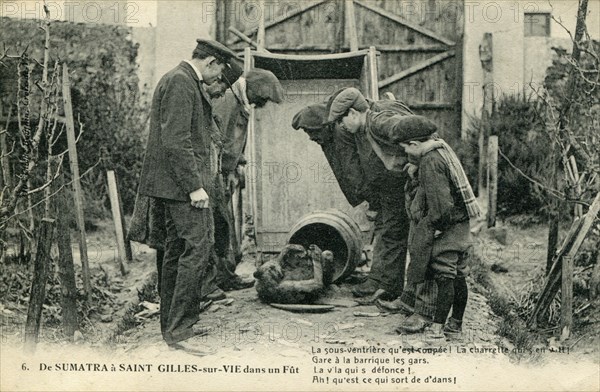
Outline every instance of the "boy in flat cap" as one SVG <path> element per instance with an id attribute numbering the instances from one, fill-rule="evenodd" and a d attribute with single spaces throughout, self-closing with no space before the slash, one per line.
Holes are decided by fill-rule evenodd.
<path id="1" fill-rule="evenodd" d="M 235 54 L 223 45 L 212 40 L 197 40 L 197 45 L 193 52 L 191 61 L 185 60 L 161 78 L 153 94 L 149 137 L 139 187 L 140 195 L 152 198 L 164 207 L 164 218 L 166 230 L 165 253 L 160 267 L 162 272 L 160 289 L 161 305 L 161 332 L 166 343 L 173 348 L 194 350 L 186 340 L 196 335 L 205 334 L 207 329 L 198 326 L 198 308 L 202 295 L 200 282 L 205 274 L 211 269 L 214 232 L 212 212 L 210 208 L 214 192 L 218 161 L 211 101 L 204 88 L 204 84 L 211 84 L 220 78 L 223 71 Z"/>
<path id="2" fill-rule="evenodd" d="M 480 215 L 480 210 L 460 162 L 451 147 L 436 135 L 437 126 L 423 116 L 408 116 L 394 119 L 394 125 L 384 137 L 390 145 L 402 146 L 407 154 L 411 163 L 417 165 L 418 169 L 407 184 L 406 207 L 410 220 L 410 235 L 408 245 L 411 259 L 407 270 L 407 284 L 398 302 L 404 314 L 410 314 L 397 328 L 398 333 L 420 333 L 433 324 L 433 330 L 441 337 L 442 327 L 447 334 L 460 333 L 469 291 L 466 283 L 468 252 L 471 243 L 469 220 Z M 452 316 L 444 327 L 451 308 Z"/>
<path id="3" fill-rule="evenodd" d="M 373 300 L 381 294 L 389 299 L 400 295 L 403 288 L 409 226 L 404 205 L 404 184 L 407 176 L 402 170 L 408 159 L 401 149 L 394 154 L 383 154 L 379 145 L 374 141 L 372 136 L 380 128 L 388 127 L 387 123 L 391 117 L 410 115 L 411 111 L 399 101 L 368 101 L 356 88 L 346 88 L 332 97 L 329 113 L 328 121 L 337 125 L 345 135 L 350 136 L 349 148 L 340 150 L 340 159 L 349 170 L 361 173 L 361 181 L 355 181 L 355 192 L 369 202 L 370 208 L 378 212 L 375 222 L 376 239 L 371 270 L 367 281 L 352 289 L 355 296 L 370 296 Z"/>
<path id="4" fill-rule="evenodd" d="M 221 173 L 224 180 L 225 198 L 220 208 L 221 212 L 220 216 L 215 218 L 215 223 L 219 236 L 216 240 L 217 246 L 217 273 L 216 282 L 218 287 L 226 291 L 243 289 L 253 286 L 254 280 L 245 280 L 235 273 L 236 267 L 241 260 L 241 254 L 235 232 L 232 197 L 235 186 L 240 183 L 240 167 L 245 161 L 242 154 L 246 144 L 250 107 L 263 108 L 267 102 L 281 103 L 283 98 L 283 90 L 279 81 L 272 72 L 258 68 L 251 69 L 242 76 L 241 66 L 238 72 L 226 72 L 224 75 L 231 87 L 222 97 L 213 101 L 215 113 L 219 121 L 221 134 L 223 143 L 222 150 Z"/>

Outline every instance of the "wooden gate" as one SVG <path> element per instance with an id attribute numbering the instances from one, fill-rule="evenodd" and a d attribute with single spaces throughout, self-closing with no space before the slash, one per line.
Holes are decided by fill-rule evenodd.
<path id="1" fill-rule="evenodd" d="M 251 111 L 246 149 L 247 165 L 247 191 L 254 221 L 258 251 L 264 253 L 277 253 L 285 244 L 291 228 L 303 217 L 314 212 L 335 208 L 349 215 L 360 226 L 365 244 L 371 240 L 370 230 L 373 225 L 366 219 L 364 203 L 354 208 L 347 202 L 320 147 L 301 130 L 294 130 L 291 125 L 294 115 L 305 106 L 325 101 L 329 95 L 346 86 L 359 88 L 369 99 L 377 92 L 376 51 L 372 49 L 346 53 L 317 55 L 296 55 L 276 54 L 246 50 L 244 56 L 246 70 L 254 66 L 272 71 L 281 81 L 285 93 L 283 102 L 278 105 L 268 105 L 261 109 Z"/>
<path id="2" fill-rule="evenodd" d="M 272 0 L 258 1 L 235 0 L 219 2 L 217 6 L 217 38 L 240 50 L 248 44 L 230 32 L 231 26 L 256 41 L 260 17 L 265 17 L 265 47 L 269 52 L 291 54 L 318 54 L 344 52 L 375 46 L 380 53 L 378 60 L 379 93 L 391 92 L 406 103 L 417 113 L 425 115 L 437 123 L 443 137 L 452 140 L 460 137 L 462 84 L 462 56 L 463 2 L 459 0 L 337 0 L 290 1 Z"/>

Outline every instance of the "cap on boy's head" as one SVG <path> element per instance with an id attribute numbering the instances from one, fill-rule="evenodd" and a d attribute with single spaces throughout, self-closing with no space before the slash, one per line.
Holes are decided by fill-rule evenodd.
<path id="1" fill-rule="evenodd" d="M 280 82 L 274 74 L 270 71 L 258 68 L 254 68 L 246 73 L 245 77 L 247 84 L 247 94 L 257 96 L 261 98 L 270 100 L 276 103 L 281 103 L 283 100 L 283 89 Z"/>
<path id="2" fill-rule="evenodd" d="M 394 121 L 392 136 L 394 140 L 389 141 L 395 144 L 406 143 L 411 141 L 427 139 L 430 136 L 437 131 L 437 127 L 435 123 L 423 116 L 417 115 L 406 116 L 398 117 L 396 121 Z"/>
<path id="3" fill-rule="evenodd" d="M 230 66 L 225 68 L 222 73 L 222 77 L 229 86 L 233 85 L 243 74 L 243 69 L 241 63 L 241 61 L 233 58 L 230 62 Z"/>
<path id="4" fill-rule="evenodd" d="M 224 45 L 219 42 L 214 40 L 202 39 L 197 39 L 197 45 L 194 51 L 195 54 L 199 53 L 203 54 L 207 56 L 213 56 L 223 63 L 230 63 L 231 59 L 236 57 L 235 53 L 228 48 Z"/>
<path id="5" fill-rule="evenodd" d="M 327 125 L 327 117 L 328 113 L 326 104 L 313 104 L 303 108 L 294 117 L 292 121 L 292 127 L 295 129 L 315 130 L 319 130 Z"/>
<path id="6" fill-rule="evenodd" d="M 345 88 L 343 88 L 338 90 L 328 97 L 325 102 L 326 102 L 327 113 L 329 114 L 333 102 L 338 95 L 345 90 L 347 89 Z"/>
<path id="7" fill-rule="evenodd" d="M 330 122 L 336 121 L 346 113 L 351 108 L 363 112 L 367 110 L 369 106 L 365 98 L 359 90 L 355 88 L 347 88 L 338 94 L 333 101 L 330 110 L 328 120 Z"/>

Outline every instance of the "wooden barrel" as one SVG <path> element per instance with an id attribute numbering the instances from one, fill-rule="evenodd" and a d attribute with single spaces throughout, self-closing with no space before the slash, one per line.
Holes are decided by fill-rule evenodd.
<path id="1" fill-rule="evenodd" d="M 353 272 L 360 261 L 363 246 L 361 236 L 361 231 L 357 223 L 346 214 L 336 209 L 331 209 L 320 211 L 316 211 L 301 218 L 291 229 L 286 242 L 290 244 L 298 244 L 307 248 L 312 244 L 317 245 L 322 251 L 330 250 L 334 256 L 333 282 L 339 282 L 348 276 Z"/>

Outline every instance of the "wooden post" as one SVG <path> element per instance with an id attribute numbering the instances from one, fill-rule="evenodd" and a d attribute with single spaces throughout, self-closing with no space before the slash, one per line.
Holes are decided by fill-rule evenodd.
<path id="1" fill-rule="evenodd" d="M 123 204 L 120 192 L 118 186 L 118 182 L 116 182 L 117 187 L 116 189 L 117 191 L 119 210 L 121 218 L 121 230 L 124 236 L 124 242 L 126 261 L 130 262 L 133 261 L 133 253 L 131 243 L 127 238 L 127 229 L 125 220 L 125 216 L 123 208 Z"/>
<path id="2" fill-rule="evenodd" d="M 369 65 L 369 75 L 368 73 L 370 90 L 371 99 L 375 101 L 379 100 L 378 74 L 377 61 L 377 49 L 372 45 L 369 49 L 368 57 Z"/>
<path id="3" fill-rule="evenodd" d="M 234 194 L 235 190 L 232 186 L 231 190 L 231 197 L 228 201 L 227 206 L 227 212 L 230 217 L 231 226 L 229 228 L 229 233 L 231 250 L 237 261 L 241 255 L 240 244 L 241 244 L 241 240 L 238 233 L 237 226 L 237 218 L 235 214 L 234 200 Z"/>
<path id="4" fill-rule="evenodd" d="M 257 42 L 252 40 L 252 39 L 231 25 L 228 29 L 228 30 L 238 37 L 243 41 L 254 47 L 257 50 L 259 46 Z"/>
<path id="5" fill-rule="evenodd" d="M 493 54 L 492 33 L 485 33 L 482 41 L 479 47 L 479 55 L 483 70 L 483 104 L 481 120 L 481 126 L 479 138 L 479 162 L 478 185 L 478 194 L 480 198 L 487 197 L 487 155 L 488 141 L 490 133 L 490 124 L 494 101 L 493 92 Z"/>
<path id="6" fill-rule="evenodd" d="M 567 266 L 567 271 L 562 270 L 565 261 L 572 263 L 580 247 L 598 214 L 600 210 L 600 193 L 598 193 L 588 211 L 582 219 L 575 219 L 556 257 L 552 267 L 546 279 L 546 282 L 534 309 L 528 321 L 528 326 L 534 326 L 536 322 L 538 315 L 543 314 L 558 291 L 558 283 L 569 269 L 572 271 L 572 266 Z M 561 330 L 563 334 L 570 331 L 570 326 L 569 321 L 572 320 L 572 314 L 563 314 L 561 310 Z M 569 280 L 562 282 L 563 294 L 566 288 L 567 295 L 572 292 L 572 273 L 570 282 L 571 288 L 564 286 L 569 284 Z M 562 302 L 561 307 L 566 305 Z M 567 307 L 572 306 L 567 303 Z"/>
<path id="7" fill-rule="evenodd" d="M 336 8 L 337 14 L 336 23 L 337 21 L 336 28 L 336 37 L 334 47 L 334 53 L 340 53 L 345 43 L 345 30 L 346 24 L 345 20 L 346 16 L 346 4 L 341 2 L 336 2 Z"/>
<path id="8" fill-rule="evenodd" d="M 538 319 L 546 313 L 549 306 L 559 290 L 560 286 L 562 263 L 562 258 L 569 252 L 573 245 L 575 238 L 581 229 L 582 220 L 575 219 L 562 242 L 561 246 L 557 251 L 547 272 L 543 289 L 529 318 L 527 324 L 530 328 L 535 328 Z"/>
<path id="9" fill-rule="evenodd" d="M 117 242 L 119 261 L 120 269 L 123 276 L 127 274 L 126 262 L 127 258 L 127 253 L 125 243 L 126 242 L 125 235 L 124 226 L 121 213 L 121 209 L 116 178 L 113 170 L 107 170 L 107 176 L 109 195 Z"/>
<path id="10" fill-rule="evenodd" d="M 575 158 L 572 154 L 569 158 L 569 162 L 573 176 L 572 181 L 573 179 L 573 183 L 576 193 L 577 191 L 577 197 L 580 197 L 581 193 L 581 189 L 580 178 L 577 163 Z M 574 208 L 574 213 L 575 217 L 582 217 L 583 213 L 583 206 L 580 204 L 576 204 Z"/>
<path id="11" fill-rule="evenodd" d="M 259 0 L 258 6 L 260 14 L 257 35 L 257 46 L 258 44 L 257 50 L 262 51 L 266 48 L 266 43 L 265 14 L 266 9 L 264 0 Z"/>
<path id="12" fill-rule="evenodd" d="M 29 299 L 29 304 L 25 328 L 25 339 L 24 348 L 26 353 L 34 353 L 38 339 L 42 312 L 42 308 L 45 298 L 45 289 L 49 268 L 51 261 L 50 253 L 52 245 L 53 237 L 54 220 L 44 218 L 41 222 L 34 265 L 34 270 Z"/>
<path id="13" fill-rule="evenodd" d="M 31 194 L 30 194 L 26 196 L 27 208 L 27 214 L 29 222 L 28 228 L 32 234 L 35 229 L 36 224 L 35 226 L 34 208 Z M 29 177 L 27 181 L 27 189 L 33 189 L 31 177 Z"/>
<path id="14" fill-rule="evenodd" d="M 0 181 L 0 185 L 2 188 L 13 189 L 12 176 L 10 168 L 9 151 L 6 141 L 6 137 L 9 127 L 12 110 L 12 105 L 10 105 L 6 125 L 4 129 L 0 128 L 0 164 L 2 181 Z M 4 263 L 6 256 L 4 246 L 6 235 L 6 230 L 3 228 L 0 232 L 0 263 Z M 0 107 L 0 114 L 1 112 L 1 105 Z"/>
<path id="15" fill-rule="evenodd" d="M 498 136 L 490 136 L 488 146 L 487 175 L 488 195 L 487 228 L 494 227 L 496 223 L 497 203 L 498 172 Z"/>
<path id="16" fill-rule="evenodd" d="M 553 263 L 555 256 L 555 252 L 558 244 L 559 222 L 558 216 L 552 216 L 549 221 L 548 242 L 548 249 L 546 257 L 546 268 L 545 272 L 547 276 L 550 273 Z M 555 213 L 558 215 L 558 211 Z"/>
<path id="17" fill-rule="evenodd" d="M 56 214 L 57 226 L 57 242 L 59 255 L 58 262 L 58 266 L 61 288 L 62 299 L 61 303 L 62 307 L 62 318 L 63 330 L 65 335 L 69 341 L 73 340 L 75 331 L 78 329 L 78 320 L 76 300 L 77 294 L 75 275 L 71 245 L 71 238 L 69 224 L 67 217 L 70 209 L 66 189 L 62 189 L 57 196 Z M 64 174 L 61 173 L 56 180 L 56 188 L 59 189 L 64 186 Z"/>
<path id="18" fill-rule="evenodd" d="M 578 72 L 571 70 L 568 75 L 565 91 L 566 95 L 564 98 L 565 105 L 562 106 L 559 114 L 558 125 L 559 133 L 565 133 L 570 121 L 570 110 L 571 104 L 575 101 L 574 97 L 578 90 L 576 84 L 580 77 Z M 583 40 L 586 29 L 586 19 L 588 4 L 588 0 L 579 0 L 574 38 L 572 36 L 573 46 L 571 60 L 576 64 L 578 63 L 581 55 L 581 49 L 580 44 Z M 551 222 L 551 230 L 557 230 L 551 234 L 558 236 L 558 227 L 560 220 L 560 214 L 564 203 L 558 202 L 558 212 Z M 549 242 L 548 251 L 548 259 L 553 253 L 554 249 Z M 569 163 L 562 163 L 568 174 L 569 168 Z M 556 185 L 558 182 L 558 176 L 556 173 L 554 179 Z M 557 159 L 556 165 L 560 165 L 560 160 Z"/>
<path id="19" fill-rule="evenodd" d="M 574 240 L 573 246 L 564 258 L 562 266 L 561 306 L 561 339 L 563 340 L 569 337 L 572 326 L 573 306 L 573 263 L 578 250 L 585 238 L 594 221 L 597 217 L 600 210 L 600 193 L 598 193 L 582 221 L 581 229 Z"/>
<path id="20" fill-rule="evenodd" d="M 88 303 L 91 302 L 91 285 L 87 247 L 84 215 L 83 208 L 83 198 L 80 180 L 76 143 L 73 113 L 70 90 L 70 82 L 68 72 L 68 68 L 66 64 L 63 65 L 63 96 L 68 147 L 68 152 L 74 192 L 75 207 L 76 219 L 79 231 L 79 237 L 78 235 L 80 255 L 82 266 L 82 276 L 84 289 Z"/>
<path id="21" fill-rule="evenodd" d="M 561 219 L 561 215 L 563 215 L 561 205 L 565 204 L 562 200 L 554 199 L 549 201 L 548 218 L 548 227 L 549 225 L 548 235 L 546 261 L 546 275 L 548 275 L 552 268 L 559 244 L 559 227 Z M 560 153 L 556 153 L 559 146 L 554 146 L 551 150 L 551 166 L 550 183 L 556 190 L 561 186 L 559 180 L 558 167 L 560 167 Z"/>
<path id="22" fill-rule="evenodd" d="M 236 230 L 238 242 L 238 247 L 241 252 L 241 247 L 243 242 L 244 234 L 243 228 L 244 224 L 243 194 L 243 187 L 238 187 L 234 195 L 234 202 L 235 200 L 234 209 L 234 214 L 236 222 Z"/>
<path id="23" fill-rule="evenodd" d="M 244 194 L 243 190 L 246 186 L 245 170 L 245 166 L 238 166 L 236 169 L 236 180 L 232 190 L 232 197 L 231 204 L 234 223 L 234 229 L 236 234 L 237 244 L 236 252 L 241 253 L 241 247 L 243 240 L 243 225 L 244 219 L 243 200 Z"/>
<path id="24" fill-rule="evenodd" d="M 11 170 L 10 171 L 9 149 L 6 141 L 6 137 L 10 123 L 10 120 L 12 112 L 12 104 L 9 108 L 9 112 L 4 129 L 0 128 L 0 164 L 1 168 L 2 180 L 0 183 L 2 187 L 6 186 L 10 190 L 13 188 Z"/>
<path id="25" fill-rule="evenodd" d="M 350 51 L 358 51 L 358 35 L 356 25 L 356 16 L 355 11 L 354 4 L 353 0 L 345 0 L 345 13 L 347 17 L 347 22 L 350 44 Z"/>
<path id="26" fill-rule="evenodd" d="M 597 299 L 600 295 L 600 251 L 597 256 L 594 268 L 593 268 L 590 280 L 590 299 Z"/>
<path id="27" fill-rule="evenodd" d="M 258 212 L 257 187 L 258 177 L 261 173 L 260 168 L 257 167 L 255 130 L 256 114 L 254 108 L 251 108 L 250 111 L 248 123 L 248 140 L 246 147 L 248 154 L 248 161 L 247 182 L 248 190 L 247 194 L 253 220 L 254 232 L 257 233 L 258 219 L 259 219 Z M 245 72 L 248 72 L 253 66 L 253 57 L 250 48 L 245 48 L 244 65 Z M 257 255 L 259 260 L 260 256 L 261 255 Z"/>
<path id="28" fill-rule="evenodd" d="M 573 307 L 573 263 L 574 261 L 572 257 L 565 257 L 562 262 L 562 274 L 561 297 L 561 340 L 567 339 L 570 335 L 572 325 Z"/>
<path id="29" fill-rule="evenodd" d="M 227 42 L 227 27 L 229 24 L 227 8 L 224 3 L 220 4 L 215 3 L 216 15 L 215 22 L 216 20 L 215 27 L 215 37 L 217 41 L 225 43 Z"/>

